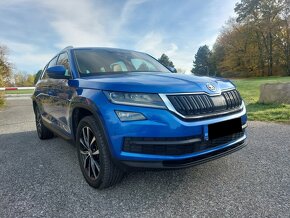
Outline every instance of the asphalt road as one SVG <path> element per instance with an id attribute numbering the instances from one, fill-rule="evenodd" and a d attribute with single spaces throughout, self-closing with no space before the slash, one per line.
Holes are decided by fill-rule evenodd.
<path id="1" fill-rule="evenodd" d="M 223 158 L 191 168 L 180 170 L 134 172 L 126 176 L 121 183 L 114 187 L 100 191 L 94 189 L 87 185 L 81 174 L 78 164 L 75 147 L 69 143 L 59 138 L 43 141 L 39 140 L 36 134 L 31 102 L 28 98 L 8 99 L 8 106 L 0 112 L 0 217 L 106 217 L 290 217 L 290 126 L 258 122 L 250 122 L 248 130 L 249 144 L 242 150 Z"/>

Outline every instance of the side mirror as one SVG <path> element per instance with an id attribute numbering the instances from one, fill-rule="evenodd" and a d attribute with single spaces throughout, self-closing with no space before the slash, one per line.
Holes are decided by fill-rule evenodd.
<path id="1" fill-rule="evenodd" d="M 49 78 L 56 79 L 69 79 L 70 77 L 64 74 L 66 74 L 66 68 L 62 65 L 55 65 L 57 66 L 53 66 L 46 69 L 47 74 Z"/>
<path id="2" fill-rule="evenodd" d="M 168 69 L 173 73 L 177 73 L 177 70 L 173 67 L 167 66 Z"/>

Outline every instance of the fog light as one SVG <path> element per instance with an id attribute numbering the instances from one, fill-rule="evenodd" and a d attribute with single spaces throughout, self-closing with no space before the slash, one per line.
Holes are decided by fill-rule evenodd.
<path id="1" fill-rule="evenodd" d="M 118 111 L 115 111 L 118 117 L 121 121 L 133 121 L 142 120 L 146 120 L 145 116 L 143 114 L 135 112 Z"/>

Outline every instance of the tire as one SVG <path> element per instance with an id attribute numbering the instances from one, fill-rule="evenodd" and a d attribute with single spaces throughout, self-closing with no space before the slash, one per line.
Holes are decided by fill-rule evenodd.
<path id="1" fill-rule="evenodd" d="M 113 163 L 106 139 L 103 132 L 101 128 L 93 116 L 87 116 L 82 119 L 79 123 L 77 130 L 76 141 L 77 153 L 80 166 L 83 175 L 85 179 L 89 185 L 95 188 L 100 189 L 106 188 L 114 185 L 123 179 L 124 172 L 120 169 Z"/>
<path id="2" fill-rule="evenodd" d="M 42 140 L 53 138 L 54 136 L 53 132 L 48 129 L 48 128 L 44 126 L 42 118 L 38 107 L 36 107 L 35 110 L 36 129 L 37 131 L 38 137 Z"/>

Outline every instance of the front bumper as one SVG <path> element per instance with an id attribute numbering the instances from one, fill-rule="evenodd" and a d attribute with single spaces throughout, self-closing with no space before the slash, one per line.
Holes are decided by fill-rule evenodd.
<path id="1" fill-rule="evenodd" d="M 197 165 L 213 160 L 223 157 L 237 151 L 241 149 L 247 145 L 247 143 L 245 139 L 243 139 L 243 140 L 231 143 L 231 144 L 227 146 L 223 146 L 216 149 L 198 154 L 190 158 L 180 159 L 181 160 L 153 161 L 120 161 L 123 166 L 135 168 L 164 168 L 169 169 L 184 168 L 193 166 Z"/>
<path id="2" fill-rule="evenodd" d="M 203 143 L 208 141 L 208 129 L 209 125 L 235 119 L 240 119 L 243 126 L 245 127 L 247 120 L 246 111 L 245 107 L 239 112 L 216 117 L 196 120 L 184 120 L 168 110 L 113 104 L 108 101 L 105 96 L 97 95 L 100 97 L 93 102 L 103 102 L 98 105 L 100 116 L 102 120 L 107 137 L 111 153 L 114 160 L 125 165 L 136 167 L 172 168 L 183 167 L 210 160 L 227 154 L 235 151 L 245 146 L 246 134 L 244 130 L 238 137 L 233 137 L 231 140 L 221 141 L 213 145 L 205 144 L 204 149 L 196 148 L 189 143 Z M 143 152 L 126 149 L 126 140 L 129 139 L 131 140 L 143 138 L 147 140 L 154 141 L 155 146 L 160 140 L 163 145 L 165 140 L 177 148 L 179 141 L 182 148 L 177 152 L 155 153 L 151 151 Z M 126 111 L 142 113 L 148 120 L 121 122 L 114 111 Z M 148 143 L 148 150 L 150 150 L 150 143 Z"/>

